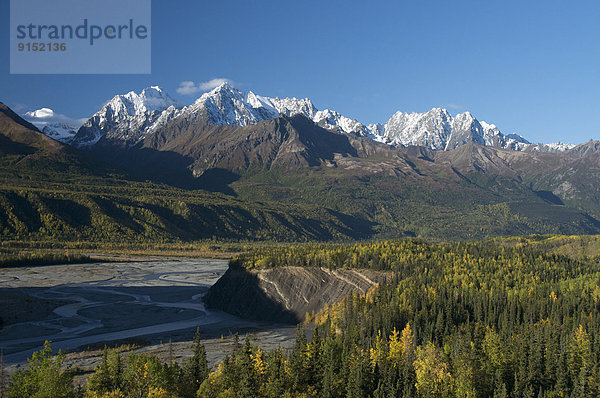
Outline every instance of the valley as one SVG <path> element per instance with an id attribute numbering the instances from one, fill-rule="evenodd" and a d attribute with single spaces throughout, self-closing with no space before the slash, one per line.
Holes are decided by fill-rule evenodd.
<path id="1" fill-rule="evenodd" d="M 307 100 L 265 98 L 221 85 L 188 107 L 179 107 L 156 87 L 114 98 L 77 131 L 39 129 L 0 103 L 0 257 L 1 309 L 0 349 L 14 388 L 45 366 L 54 367 L 62 389 L 81 386 L 88 394 L 117 393 L 126 387 L 131 395 L 139 380 L 147 380 L 142 397 L 154 391 L 175 396 L 221 396 L 237 389 L 244 396 L 302 396 L 305 390 L 334 397 L 353 396 L 426 396 L 429 387 L 423 369 L 448 375 L 438 384 L 463 396 L 483 391 L 489 396 L 542 390 L 552 394 L 600 390 L 593 376 L 598 351 L 588 344 L 597 327 L 598 267 L 600 145 L 595 140 L 577 146 L 533 144 L 516 135 L 503 135 L 496 127 L 465 113 L 454 116 L 439 108 L 423 114 L 396 113 L 385 125 L 364 126 L 333 111 L 319 111 Z M 537 342 L 541 340 L 550 352 L 542 360 Z M 522 376 L 534 367 L 536 380 Z M 580 354 L 588 365 L 575 366 Z M 68 352 L 50 359 L 58 348 Z M 191 341 L 197 326 L 203 334 Z M 526 351 L 527 363 L 516 357 Z"/>
<path id="2" fill-rule="evenodd" d="M 559 394 L 585 389 L 593 396 L 600 386 L 595 377 L 581 379 L 581 375 L 593 374 L 599 353 L 592 339 L 598 327 L 599 236 L 533 236 L 433 243 L 414 238 L 349 244 L 327 243 L 263 246 L 239 253 L 229 261 L 176 258 L 149 258 L 143 261 L 2 269 L 2 298 L 14 296 L 8 290 L 17 288 L 41 304 L 35 308 L 46 313 L 3 327 L 1 342 L 10 373 L 20 380 L 29 371 L 17 364 L 46 338 L 54 338 L 53 347 L 85 346 L 58 357 L 64 379 L 90 393 L 122 390 L 97 384 L 107 368 L 126 391 L 134 391 L 138 379 L 149 380 L 141 390 L 150 395 L 153 388 L 180 396 L 219 396 L 233 387 L 253 396 L 301 396 L 304 390 L 343 398 L 351 388 L 368 396 L 384 389 L 389 397 L 404 394 L 425 395 L 436 388 L 484 393 L 485 397 L 504 392 L 541 390 Z M 51 353 L 48 347 L 34 355 L 30 371 L 40 371 Z M 190 373 L 201 362 L 210 368 L 190 385 Z M 197 324 L 203 333 L 199 344 L 189 342 Z M 445 373 L 431 388 L 429 371 Z M 112 349 L 101 350 L 107 339 Z M 243 342 L 231 334 L 236 332 L 242 334 Z M 279 320 L 292 323 L 289 327 L 275 322 Z M 530 380 L 530 371 L 541 376 Z M 256 320 L 240 319 L 232 313 Z"/>
<path id="3" fill-rule="evenodd" d="M 0 0 L 5 54 L 0 75 L 0 398 L 600 398 L 600 166 L 599 71 L 600 2 L 476 2 L 470 1 L 384 2 L 263 2 Z"/>
<path id="4" fill-rule="evenodd" d="M 228 351 L 235 333 L 257 335 L 259 341 L 267 347 L 289 347 L 293 339 L 294 327 L 274 321 L 260 322 L 245 320 L 217 310 L 206 309 L 201 297 L 227 270 L 228 260 L 150 257 L 127 262 L 59 265 L 0 269 L 0 316 L 3 320 L 0 338 L 3 360 L 10 374 L 22 366 L 34 351 L 39 351 L 46 340 L 51 341 L 54 349 L 68 352 L 68 366 L 91 370 L 99 361 L 100 349 L 106 344 L 113 346 L 130 345 L 130 352 L 164 352 L 167 342 L 174 342 L 179 360 L 190 355 L 190 344 L 196 328 L 200 328 L 203 340 L 209 348 L 211 364 L 220 361 Z"/>

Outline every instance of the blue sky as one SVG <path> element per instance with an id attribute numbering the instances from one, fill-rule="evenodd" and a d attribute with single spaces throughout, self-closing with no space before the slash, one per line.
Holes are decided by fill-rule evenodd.
<path id="1" fill-rule="evenodd" d="M 216 78 L 230 78 L 239 89 L 269 96 L 309 97 L 319 109 L 330 108 L 364 123 L 384 122 L 397 110 L 422 112 L 434 107 L 446 107 L 453 114 L 468 110 L 479 119 L 494 123 L 506 134 L 516 131 L 533 141 L 549 142 L 562 141 L 577 143 L 600 138 L 600 1 L 590 1 L 388 1 L 173 1 L 153 0 L 152 5 L 152 75 L 10 75 L 8 57 L 9 46 L 8 31 L 9 0 L 0 0 L 0 51 L 5 54 L 0 63 L 0 100 L 20 112 L 45 107 L 75 118 L 90 116 L 105 102 L 116 94 L 138 91 L 149 85 L 160 85 L 172 96 L 184 103 L 191 103 L 200 93 L 190 96 L 179 95 L 176 91 L 182 81 L 204 82 Z"/>

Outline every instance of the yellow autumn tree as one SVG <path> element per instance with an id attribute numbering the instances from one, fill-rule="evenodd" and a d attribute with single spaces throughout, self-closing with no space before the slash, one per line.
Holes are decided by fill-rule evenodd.
<path id="1" fill-rule="evenodd" d="M 264 362 L 263 353 L 260 347 L 258 347 L 255 353 L 250 354 L 251 359 L 254 371 L 259 378 L 262 378 L 265 372 L 265 367 Z"/>
<path id="2" fill-rule="evenodd" d="M 389 346 L 387 358 L 390 363 L 395 367 L 397 367 L 401 360 L 402 356 L 402 344 L 399 338 L 399 333 L 395 327 L 390 334 L 389 339 Z"/>
<path id="3" fill-rule="evenodd" d="M 573 333 L 569 347 L 569 359 L 568 364 L 572 377 L 576 378 L 582 370 L 589 370 L 592 363 L 592 356 L 591 343 L 589 335 L 582 325 L 580 325 Z"/>
<path id="4" fill-rule="evenodd" d="M 419 346 L 416 351 L 416 358 L 413 365 L 415 370 L 416 378 L 415 386 L 419 397 L 428 398 L 445 398 L 453 396 L 453 386 L 454 382 L 447 363 L 443 361 L 440 350 L 434 344 L 430 342 L 425 347 Z"/>
<path id="5" fill-rule="evenodd" d="M 370 355 L 370 363 L 372 367 L 375 367 L 378 363 L 380 366 L 387 357 L 387 345 L 383 338 L 381 334 L 381 330 L 379 330 L 376 339 L 375 347 L 370 349 L 369 353 Z"/>
<path id="6" fill-rule="evenodd" d="M 402 331 L 400 342 L 401 346 L 402 354 L 402 358 L 411 363 L 414 355 L 414 347 L 415 343 L 414 342 L 415 338 L 409 322 L 405 327 Z"/>

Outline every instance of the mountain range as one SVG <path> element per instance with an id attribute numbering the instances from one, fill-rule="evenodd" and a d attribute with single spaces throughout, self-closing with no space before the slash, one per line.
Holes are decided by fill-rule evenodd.
<path id="1" fill-rule="evenodd" d="M 478 120 L 468 112 L 452 116 L 446 109 L 436 108 L 424 113 L 412 113 L 396 112 L 387 122 L 367 125 L 328 109 L 318 110 L 309 99 L 263 97 L 252 92 L 243 93 L 225 82 L 211 91 L 204 94 L 189 106 L 183 106 L 173 99 L 158 86 L 148 87 L 138 94 L 134 92 L 115 96 L 79 128 L 75 134 L 74 123 L 43 123 L 52 110 L 48 108 L 26 113 L 24 117 L 38 126 L 46 134 L 61 141 L 80 147 L 93 145 L 104 137 L 110 140 L 121 140 L 133 146 L 173 119 L 187 120 L 199 114 L 204 114 L 209 122 L 215 125 L 245 126 L 276 118 L 280 115 L 292 116 L 303 115 L 323 127 L 341 132 L 365 137 L 394 146 L 421 146 L 434 150 L 450 150 L 470 142 L 499 148 L 523 151 L 557 152 L 570 149 L 573 145 L 559 143 L 549 144 L 533 144 L 517 134 L 504 135 L 495 125 Z"/>
<path id="2" fill-rule="evenodd" d="M 0 226 L 8 235 L 17 237 L 21 230 L 41 239 L 52 231 L 67 239 L 93 239 L 191 240 L 212 237 L 228 239 L 322 240 L 414 236 L 460 239 L 484 236 L 541 233 L 587 234 L 600 232 L 600 143 L 592 141 L 576 146 L 530 144 L 518 135 L 503 135 L 494 125 L 475 119 L 469 112 L 453 116 L 441 108 L 421 114 L 397 113 L 385 124 L 367 126 L 329 110 L 318 111 L 309 99 L 261 97 L 224 84 L 204 94 L 190 106 L 182 106 L 157 86 L 115 97 L 80 127 L 67 146 L 42 135 L 35 127 L 14 114 L 11 120 L 40 142 L 55 143 L 69 158 L 46 151 L 22 151 L 1 157 L 9 192 L 0 204 L 9 216 Z M 22 145 L 0 129 L 10 147 Z M 62 228 L 51 227 L 43 222 L 59 222 Z"/>
<path id="3" fill-rule="evenodd" d="M 177 243 L 201 240 L 253 240 L 286 241 L 364 239 L 372 234 L 372 223 L 352 216 L 314 205 L 290 205 L 242 200 L 226 195 L 198 190 L 182 190 L 168 185 L 139 180 L 93 156 L 48 137 L 0 102 L 0 235 L 3 245 L 12 242 L 21 247 L 29 243 L 47 245 L 67 242 L 95 247 L 100 244 L 141 247 L 147 244 Z"/>

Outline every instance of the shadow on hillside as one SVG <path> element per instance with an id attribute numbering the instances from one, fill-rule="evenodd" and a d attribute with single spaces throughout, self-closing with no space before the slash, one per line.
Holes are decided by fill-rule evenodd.
<path id="1" fill-rule="evenodd" d="M 4 135 L 0 135 L 0 155 L 29 155 L 35 153 L 36 149 L 35 148 L 25 144 L 13 141 Z"/>
<path id="2" fill-rule="evenodd" d="M 99 146 L 93 148 L 92 155 L 99 159 L 126 170 L 135 178 L 142 181 L 148 180 L 188 190 L 200 189 L 212 192 L 218 192 L 233 196 L 236 196 L 235 192 L 227 185 L 239 179 L 238 175 L 227 170 L 218 168 L 206 170 L 199 178 L 194 177 L 191 168 L 194 161 L 192 157 L 182 155 L 176 152 L 155 150 L 150 148 L 125 148 L 107 145 Z"/>
<path id="3" fill-rule="evenodd" d="M 551 204 L 564 206 L 564 204 L 562 200 L 552 192 L 550 191 L 534 191 L 534 192 L 538 197 Z"/>
<path id="4" fill-rule="evenodd" d="M 200 176 L 196 178 L 198 185 L 203 189 L 212 192 L 218 192 L 232 196 L 237 197 L 236 192 L 228 185 L 236 181 L 241 177 L 237 174 L 229 170 L 221 168 L 213 168 L 204 171 Z"/>
<path id="5" fill-rule="evenodd" d="M 592 230 L 588 233 L 593 234 L 597 234 L 600 229 L 600 221 L 593 217 L 585 213 L 582 213 L 586 220 L 595 227 L 595 230 Z"/>
<path id="6" fill-rule="evenodd" d="M 258 278 L 256 274 L 248 271 L 243 268 L 230 266 L 228 270 L 210 289 L 204 298 L 207 307 L 221 310 L 241 318 L 264 322 L 273 322 L 289 324 L 296 324 L 301 321 L 301 315 L 289 310 L 280 302 L 274 300 L 265 294 L 264 290 L 260 287 Z"/>
<path id="7" fill-rule="evenodd" d="M 334 160 L 337 153 L 345 156 L 358 157 L 357 150 L 352 145 L 346 134 L 335 133 L 316 124 L 311 120 L 302 115 L 295 115 L 289 119 L 290 124 L 298 133 L 298 140 L 306 147 L 306 151 L 304 155 L 310 166 L 319 166 L 322 160 Z"/>

